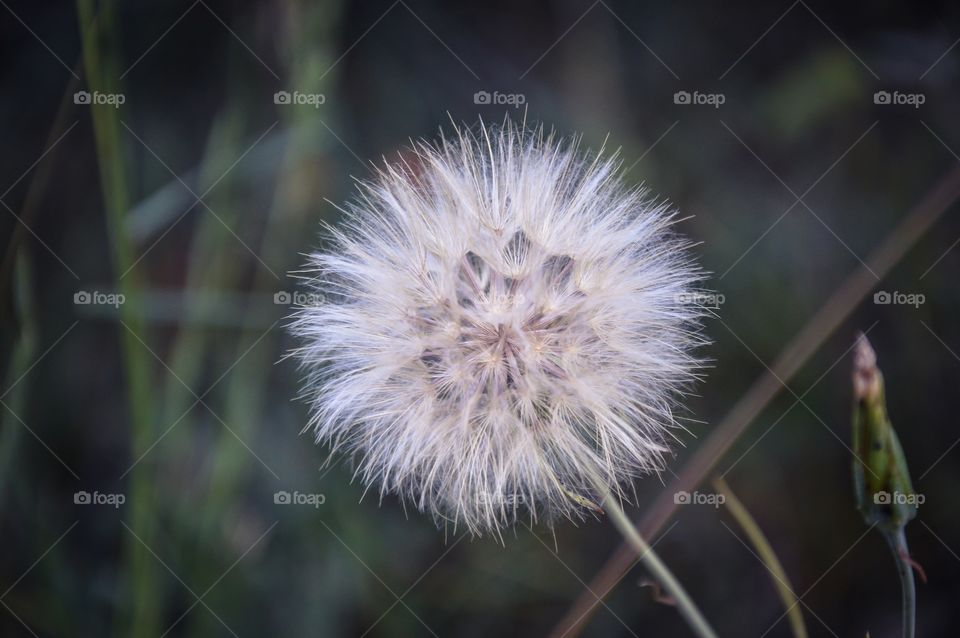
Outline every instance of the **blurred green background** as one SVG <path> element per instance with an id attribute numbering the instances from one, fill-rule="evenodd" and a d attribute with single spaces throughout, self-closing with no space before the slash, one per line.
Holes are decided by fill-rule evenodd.
<path id="1" fill-rule="evenodd" d="M 303 253 L 323 245 L 319 232 L 374 162 L 398 159 L 412 138 L 434 138 L 450 122 L 500 121 L 505 114 L 583 136 L 584 145 L 621 147 L 627 181 L 645 184 L 692 216 L 683 223 L 724 302 L 707 325 L 713 369 L 691 404 L 686 449 L 677 450 L 673 472 L 832 292 L 939 178 L 960 163 L 960 7 L 955 3 L 825 3 L 438 2 L 53 2 L 0 1 L 2 309 L 0 446 L 0 636 L 523 636 L 548 634 L 621 540 L 607 520 L 518 530 L 505 544 L 436 528 L 430 519 L 351 482 L 351 466 L 300 434 L 307 418 L 284 324 L 296 296 Z M 850 348 L 856 329 L 868 330 L 888 382 L 890 410 L 924 503 L 908 531 L 912 552 L 930 578 L 919 590 L 919 636 L 956 635 L 960 592 L 960 452 L 957 413 L 960 208 L 954 206 L 875 290 L 924 295 L 922 305 L 861 303 L 718 466 L 774 545 L 803 603 L 807 626 L 813 636 L 897 636 L 900 585 L 880 534 L 869 534 L 853 505 L 849 466 Z M 722 636 L 789 636 L 771 579 L 724 508 L 681 506 L 656 544 Z M 656 602 L 641 567 L 632 569 L 583 631 L 588 636 L 681 636 L 688 632 L 674 609 Z M 663 487 L 653 477 L 638 483 L 638 514 Z"/>

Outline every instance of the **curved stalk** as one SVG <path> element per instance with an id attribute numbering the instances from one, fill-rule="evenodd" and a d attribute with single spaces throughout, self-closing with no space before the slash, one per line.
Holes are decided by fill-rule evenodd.
<path id="1" fill-rule="evenodd" d="M 884 536 L 890 545 L 901 581 L 902 598 L 903 638 L 914 638 L 916 621 L 916 590 L 912 564 L 907 559 L 909 554 L 903 526 L 895 531 L 884 531 Z"/>
<path id="2" fill-rule="evenodd" d="M 791 627 L 794 638 L 809 638 L 800 606 L 800 602 L 791 585 L 786 572 L 775 551 L 756 521 L 723 478 L 718 476 L 713 481 L 714 486 L 725 498 L 725 506 L 747 536 L 757 553 L 759 558 L 772 577 L 772 581 L 785 608 Z"/>

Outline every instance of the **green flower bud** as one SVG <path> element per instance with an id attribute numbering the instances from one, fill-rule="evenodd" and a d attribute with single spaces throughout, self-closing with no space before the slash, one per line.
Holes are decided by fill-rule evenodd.
<path id="1" fill-rule="evenodd" d="M 854 406 L 853 423 L 853 475 L 858 508 L 868 524 L 877 524 L 889 530 L 900 529 L 916 515 L 918 496 L 914 493 L 904 453 L 887 413 L 885 401 L 883 377 L 876 364 L 876 355 L 865 335 L 859 334 L 855 345 L 853 373 Z"/>

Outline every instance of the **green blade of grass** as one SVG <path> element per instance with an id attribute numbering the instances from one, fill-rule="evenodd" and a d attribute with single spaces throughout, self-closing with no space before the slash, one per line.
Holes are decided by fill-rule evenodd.
<path id="1" fill-rule="evenodd" d="M 716 476 L 713 483 L 718 492 L 724 496 L 727 509 L 747 536 L 757 555 L 772 577 L 773 583 L 784 606 L 795 638 L 807 638 L 808 634 L 802 612 L 799 606 L 799 600 L 794 591 L 787 575 L 772 546 L 759 526 L 748 510 L 736 496 L 725 480 Z"/>
<path id="2" fill-rule="evenodd" d="M 157 635 L 162 596 L 156 585 L 159 565 L 149 551 L 154 523 L 153 484 L 148 464 L 137 464 L 129 474 L 128 495 L 130 526 L 143 542 L 129 534 L 124 536 L 124 565 L 128 573 L 118 581 L 129 589 L 129 606 L 119 614 L 117 634 L 135 637 Z M 134 262 L 134 247 L 124 232 L 124 220 L 130 200 L 118 109 L 106 104 L 90 104 L 106 221 L 114 269 L 118 274 L 126 272 Z M 136 459 L 149 447 L 153 438 L 153 417 L 149 354 L 137 340 L 143 332 L 141 314 L 136 311 L 139 287 L 136 272 L 131 272 L 117 281 L 118 290 L 127 300 L 118 309 L 120 319 L 130 330 L 118 328 L 120 334 L 130 422 L 131 457 Z M 102 2 L 96 11 L 93 0 L 77 0 L 84 66 L 88 90 L 104 93 L 119 93 L 116 29 L 116 2 Z"/>

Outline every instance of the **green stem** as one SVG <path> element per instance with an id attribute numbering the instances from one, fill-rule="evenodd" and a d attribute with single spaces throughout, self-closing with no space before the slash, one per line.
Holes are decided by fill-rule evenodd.
<path id="1" fill-rule="evenodd" d="M 903 526 L 894 531 L 882 531 L 891 548 L 900 578 L 902 595 L 903 638 L 914 638 L 916 621 L 916 589 L 912 565 L 907 559 L 909 552 Z"/>
<path id="2" fill-rule="evenodd" d="M 628 542 L 638 554 L 641 561 L 663 588 L 674 600 L 680 613 L 696 635 L 702 638 L 717 638 L 717 635 L 686 591 L 667 566 L 663 563 L 650 545 L 646 542 L 632 523 L 608 488 L 607 484 L 594 475 L 592 479 L 596 488 L 602 497 L 603 506 L 614 524 Z"/>
<path id="3" fill-rule="evenodd" d="M 773 583 L 779 594 L 789 620 L 794 638 L 807 638 L 808 634 L 799 604 L 800 600 L 796 595 L 790 583 L 788 576 L 775 551 L 763 532 L 749 511 L 737 497 L 725 480 L 721 477 L 716 477 L 713 482 L 715 487 L 725 498 L 726 507 L 748 537 L 762 562 L 773 578 Z"/>
<path id="4" fill-rule="evenodd" d="M 109 105 L 91 105 L 87 107 L 91 114 L 106 222 L 114 269 L 118 274 L 117 289 L 127 300 L 118 307 L 119 319 L 127 328 L 119 329 L 126 384 L 131 435 L 131 458 L 139 458 L 152 442 L 154 416 L 149 355 L 135 335 L 143 335 L 142 315 L 138 309 L 140 288 L 136 271 L 123 278 L 134 262 L 135 248 L 123 228 L 129 205 L 127 171 L 128 165 L 123 152 L 120 117 L 117 109 Z M 138 637 L 156 635 L 161 612 L 162 591 L 158 588 L 159 566 L 141 541 L 149 546 L 153 535 L 155 511 L 154 480 L 147 464 L 139 464 L 130 474 L 128 486 L 128 518 L 140 541 L 126 534 L 124 552 L 130 601 L 119 620 L 119 635 Z M 97 3 L 92 0 L 77 0 L 85 78 L 89 92 L 119 93 L 118 43 L 116 23 L 117 1 Z"/>

